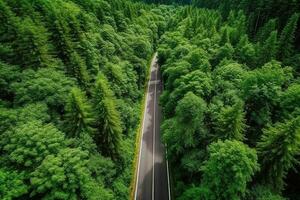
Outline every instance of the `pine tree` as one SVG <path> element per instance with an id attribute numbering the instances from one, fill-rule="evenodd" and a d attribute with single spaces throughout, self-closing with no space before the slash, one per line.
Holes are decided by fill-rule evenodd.
<path id="1" fill-rule="evenodd" d="M 14 55 L 13 59 L 13 63 L 17 64 L 25 68 L 31 68 L 36 69 L 40 67 L 46 67 L 51 65 L 53 60 L 50 54 L 50 48 L 48 44 L 48 33 L 45 28 L 41 25 L 33 22 L 30 18 L 26 18 L 18 24 L 17 33 L 17 37 L 13 44 L 13 51 Z"/>
<path id="2" fill-rule="evenodd" d="M 226 43 L 230 43 L 230 31 L 229 27 L 226 26 L 225 29 L 224 27 L 221 35 L 220 43 L 219 44 L 221 45 L 225 45 Z"/>
<path id="3" fill-rule="evenodd" d="M 279 192 L 285 187 L 284 180 L 286 176 L 289 169 L 294 169 L 295 165 L 299 163 L 296 157 L 299 155 L 300 147 L 300 117 L 298 117 L 293 119 L 284 121 L 283 123 L 278 123 L 273 126 L 268 128 L 264 130 L 261 140 L 257 145 L 257 149 L 259 158 L 262 165 L 262 169 L 261 174 L 265 182 L 271 185 L 276 190 Z"/>
<path id="4" fill-rule="evenodd" d="M 261 47 L 260 52 L 259 58 L 260 57 L 259 61 L 261 65 L 262 65 L 276 58 L 278 54 L 278 46 L 277 35 L 277 31 L 273 31 L 268 38 L 263 44 Z"/>
<path id="5" fill-rule="evenodd" d="M 19 21 L 18 19 L 4 1 L 0 1 L 0 25 L 1 23 L 0 30 L 0 42 L 3 43 L 7 42 L 11 42 L 16 38 L 17 32 L 17 27 L 19 23 Z"/>
<path id="6" fill-rule="evenodd" d="M 289 58 L 293 53 L 294 44 L 295 40 L 295 33 L 297 28 L 298 18 L 299 20 L 299 15 L 298 13 L 294 13 L 289 19 L 286 25 L 281 33 L 279 42 L 280 58 L 283 60 Z"/>
<path id="7" fill-rule="evenodd" d="M 245 121 L 245 114 L 243 110 L 243 105 L 241 101 L 232 106 L 224 107 L 223 107 L 217 115 L 215 120 L 216 120 L 213 124 L 215 125 L 214 129 L 215 129 L 217 136 L 217 138 L 222 139 L 233 139 L 238 140 L 240 141 L 244 139 L 244 137 L 243 133 L 245 129 L 246 126 Z"/>
<path id="8" fill-rule="evenodd" d="M 90 77 L 87 70 L 86 65 L 84 61 L 76 52 L 72 52 L 69 56 L 69 60 L 67 64 L 67 71 L 72 77 L 76 78 L 80 86 L 86 91 L 90 90 L 89 89 L 89 81 Z"/>
<path id="9" fill-rule="evenodd" d="M 93 95 L 94 97 L 95 108 L 97 113 L 97 129 L 95 137 L 96 138 L 96 142 L 100 150 L 104 155 L 109 156 L 114 159 L 119 155 L 120 146 L 122 130 L 121 123 L 120 115 L 116 107 L 116 101 L 113 93 L 110 87 L 108 82 L 103 74 L 99 74 L 97 78 Z"/>
<path id="10" fill-rule="evenodd" d="M 264 25 L 262 28 L 260 28 L 256 36 L 256 40 L 261 43 L 264 43 L 271 34 L 272 32 L 276 30 L 277 21 L 276 19 L 272 19 L 270 20 L 266 23 Z"/>
<path id="11" fill-rule="evenodd" d="M 94 118 L 92 111 L 92 108 L 85 95 L 81 90 L 77 88 L 73 88 L 71 91 L 66 107 L 66 116 L 65 125 L 66 133 L 70 136 L 74 137 L 78 137 L 83 133 L 87 133 L 92 134 L 94 130 L 93 129 L 92 127 L 95 121 Z"/>

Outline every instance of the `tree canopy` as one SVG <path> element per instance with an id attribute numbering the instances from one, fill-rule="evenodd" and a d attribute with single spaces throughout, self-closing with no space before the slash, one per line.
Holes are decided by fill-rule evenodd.
<path id="1" fill-rule="evenodd" d="M 163 141 L 167 146 L 173 196 L 178 200 L 193 199 L 209 200 L 300 199 L 300 189 L 297 184 L 300 180 L 299 168 L 300 100 L 300 34 L 299 27 L 300 0 L 245 0 L 241 1 L 231 0 L 222 1 L 210 0 L 21 0 L 0 0 L 0 199 L 10 200 L 17 199 L 128 199 L 133 172 L 132 168 L 135 158 L 135 143 L 141 115 L 141 108 L 150 59 L 157 52 L 163 86 L 160 102 L 162 113 L 161 132 Z"/>

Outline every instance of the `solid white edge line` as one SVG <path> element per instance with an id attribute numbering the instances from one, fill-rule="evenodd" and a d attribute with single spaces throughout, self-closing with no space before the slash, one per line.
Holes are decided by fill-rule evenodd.
<path id="1" fill-rule="evenodd" d="M 139 158 L 137 173 L 137 178 L 135 191 L 135 195 L 134 200 L 138 199 L 137 198 L 137 192 L 139 181 L 139 175 L 140 175 L 139 173 L 140 169 L 141 155 L 143 143 L 142 141 L 144 132 L 145 117 L 147 109 L 148 101 L 149 92 L 151 77 L 151 72 L 153 64 L 153 60 L 151 63 L 150 70 L 150 78 L 147 84 L 147 93 L 145 103 L 144 112 L 142 128 L 142 134 L 140 139 L 140 143 Z M 154 58 L 156 58 L 156 54 L 155 53 Z"/>
<path id="2" fill-rule="evenodd" d="M 154 107 L 153 124 L 153 162 L 152 179 L 152 200 L 156 199 L 155 198 L 155 147 L 156 131 L 156 109 L 157 93 L 156 95 L 157 89 L 157 84 L 155 81 L 155 86 L 154 99 Z M 156 82 L 157 80 L 158 71 L 157 66 L 157 60 L 155 56 L 156 72 L 155 80 Z"/>
<path id="3" fill-rule="evenodd" d="M 169 170 L 169 168 L 168 159 L 166 158 L 167 171 L 167 175 L 168 187 L 168 195 L 169 199 L 167 200 L 171 200 L 171 196 L 170 185 Z M 166 146 L 166 155 L 167 153 L 167 144 Z"/>

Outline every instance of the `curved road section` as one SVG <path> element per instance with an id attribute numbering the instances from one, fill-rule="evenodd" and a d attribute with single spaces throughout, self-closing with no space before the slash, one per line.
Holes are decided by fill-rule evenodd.
<path id="1" fill-rule="evenodd" d="M 137 177 L 134 200 L 170 200 L 169 175 L 168 164 L 165 158 L 165 150 L 164 146 L 161 141 L 160 128 L 161 114 L 161 110 L 158 104 L 159 95 L 160 95 L 162 91 L 162 87 L 161 78 L 159 71 L 159 66 L 157 62 L 157 54 L 155 54 L 151 64 L 150 78 L 148 84 L 144 116 L 142 130 L 141 142 L 139 156 L 138 168 L 137 173 Z"/>

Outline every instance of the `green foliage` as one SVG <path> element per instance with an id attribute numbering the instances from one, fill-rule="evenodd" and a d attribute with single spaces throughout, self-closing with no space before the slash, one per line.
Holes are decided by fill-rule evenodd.
<path id="1" fill-rule="evenodd" d="M 0 108 L 0 133 L 3 134 L 4 132 L 13 128 L 18 124 L 22 124 L 32 120 L 38 120 L 46 123 L 50 121 L 50 116 L 46 113 L 48 112 L 48 108 L 46 104 L 40 103 L 36 103 L 34 104 L 29 104 L 23 107 L 24 108 L 14 109 L 4 108 Z"/>
<path id="2" fill-rule="evenodd" d="M 202 9 L 194 6 L 164 5 L 151 5 L 123 0 L 36 0 L 0 0 L 0 195 L 2 199 L 128 199 L 136 129 L 139 122 L 140 103 L 147 74 L 147 64 L 154 51 L 158 52 L 164 90 L 160 98 L 163 112 L 162 137 L 167 146 L 175 199 L 284 199 L 279 193 L 297 196 L 295 183 L 299 178 L 299 172 L 293 172 L 294 177 L 286 176 L 293 169 L 299 169 L 298 142 L 300 104 L 299 93 L 299 8 L 300 2 L 293 0 L 280 1 L 242 0 L 211 1 L 207 0 L 180 1 L 148 0 L 144 2 L 165 3 L 186 3 L 212 9 Z M 255 152 L 246 146 L 257 147 L 262 171 L 258 174 Z"/>
<path id="3" fill-rule="evenodd" d="M 183 125 L 188 127 L 192 129 L 197 129 L 198 123 L 202 121 L 203 119 L 203 109 L 204 111 L 206 106 L 204 101 L 200 98 L 195 95 L 191 92 L 188 92 L 184 97 L 183 99 L 178 102 L 178 106 L 176 108 L 176 114 L 178 121 L 179 122 Z"/>
<path id="4" fill-rule="evenodd" d="M 283 112 L 284 116 L 291 115 L 293 115 L 294 112 L 296 116 L 297 111 L 299 111 L 300 107 L 300 85 L 298 84 L 291 84 L 288 89 L 281 94 L 280 99 L 280 104 L 283 110 Z"/>
<path id="5" fill-rule="evenodd" d="M 83 0 L 58 0 L 54 1 L 44 0 L 26 0 L 18 1 L 0 0 L 0 146 L 1 180 L 3 175 L 5 181 L 0 183 L 0 199 L 128 199 L 130 181 L 136 129 L 139 122 L 139 103 L 142 96 L 147 73 L 147 63 L 157 45 L 158 37 L 164 33 L 171 8 L 167 7 L 154 9 L 154 7 L 139 3 L 121 0 Z M 15 189 L 10 185 L 15 184 Z M 8 180 L 9 175 L 12 179 Z"/>
<path id="6" fill-rule="evenodd" d="M 265 186 L 257 185 L 259 186 L 257 186 L 251 190 L 249 197 L 246 198 L 252 200 L 285 200 L 287 199 L 283 197 L 279 194 L 274 193 L 271 189 Z"/>
<path id="7" fill-rule="evenodd" d="M 120 116 L 115 104 L 115 98 L 109 86 L 108 82 L 105 77 L 101 74 L 99 74 L 96 82 L 94 94 L 94 100 L 95 108 L 97 116 L 97 131 L 95 136 L 96 138 L 97 144 L 99 148 L 103 154 L 110 157 L 115 158 L 120 154 L 119 150 L 120 146 L 122 129 L 121 125 Z"/>
<path id="8" fill-rule="evenodd" d="M 219 141 L 215 143 L 212 143 L 209 147 L 209 157 L 207 161 L 203 167 L 203 178 L 201 187 L 205 188 L 204 193 L 205 199 L 211 200 L 220 199 L 220 200 L 231 199 L 233 200 L 240 199 L 245 196 L 247 182 L 249 182 L 254 174 L 258 169 L 257 158 L 256 151 L 248 147 L 240 142 L 227 140 L 223 142 Z"/>
<path id="9" fill-rule="evenodd" d="M 256 36 L 257 39 L 256 40 L 262 43 L 266 41 L 265 40 L 271 35 L 271 33 L 275 31 L 276 29 L 277 22 L 276 19 L 271 19 L 263 25 L 264 26 L 260 28 Z"/>
<path id="10" fill-rule="evenodd" d="M 274 189 L 280 192 L 284 186 L 284 179 L 286 176 L 289 169 L 294 169 L 295 165 L 299 163 L 296 157 L 299 153 L 300 143 L 300 117 L 299 117 L 281 123 L 277 123 L 273 126 L 269 127 L 262 132 L 264 132 L 260 141 L 257 146 L 258 153 L 262 167 L 263 178 L 266 182 L 271 184 Z"/>
<path id="11" fill-rule="evenodd" d="M 297 23 L 299 18 L 299 14 L 297 13 L 296 13 L 291 16 L 283 30 L 280 36 L 279 44 L 280 46 L 280 55 L 282 59 L 287 58 L 289 58 L 293 53 L 293 47 L 295 38 L 295 34 L 297 27 Z"/>
<path id="12" fill-rule="evenodd" d="M 102 186 L 97 183 L 91 178 L 90 173 L 87 166 L 88 162 L 88 154 L 78 149 L 67 148 L 62 150 L 56 155 L 50 155 L 45 158 L 40 166 L 32 173 L 32 177 L 30 180 L 32 184 L 33 188 L 31 195 L 35 196 L 36 194 L 42 195 L 44 199 L 76 199 L 80 198 L 91 199 L 112 199 L 112 195 L 108 192 L 104 190 L 103 186 Z"/>
<path id="13" fill-rule="evenodd" d="M 243 67 L 243 66 L 237 63 L 231 62 L 227 62 L 229 63 L 223 62 L 225 63 L 220 63 L 214 71 L 213 73 L 214 87 L 215 92 L 221 93 L 222 92 L 232 89 L 239 89 L 246 73 L 246 71 Z"/>
<path id="14" fill-rule="evenodd" d="M 213 116 L 213 121 L 214 129 L 216 134 L 217 135 L 213 136 L 219 139 L 227 139 L 231 140 L 232 139 L 241 141 L 245 138 L 244 137 L 243 133 L 246 127 L 245 120 L 245 114 L 243 110 L 243 105 L 240 101 L 238 102 L 232 106 L 227 106 L 221 105 L 221 109 L 214 113 Z"/>
<path id="15" fill-rule="evenodd" d="M 192 199 L 197 200 L 195 199 L 200 199 L 202 194 L 203 194 L 203 192 L 202 188 L 198 187 L 193 187 L 191 188 L 190 188 L 183 193 L 178 199 L 181 200 L 188 200 Z"/>
<path id="16" fill-rule="evenodd" d="M 20 82 L 14 82 L 11 87 L 12 87 L 15 94 L 15 103 L 18 104 L 30 103 L 40 101 L 44 102 L 50 106 L 55 108 L 59 108 L 60 106 L 64 105 L 69 93 L 69 92 L 74 84 L 74 82 L 63 74 L 61 71 L 56 70 L 52 68 L 45 68 L 37 71 L 27 70 L 22 73 L 22 77 Z"/>
<path id="17" fill-rule="evenodd" d="M 2 169 L 1 167 L 0 172 L 0 198 L 4 200 L 11 200 L 24 194 L 27 193 L 28 189 L 28 187 L 24 184 L 23 180 L 24 178 L 24 174 L 20 174 L 14 171 L 11 171 L 7 169 Z"/>
<path id="18" fill-rule="evenodd" d="M 0 60 L 0 98 L 4 100 L 12 100 L 13 96 L 13 92 L 11 86 L 11 84 L 17 80 L 19 80 L 18 79 L 20 75 L 19 68 L 15 66 L 11 66 L 1 62 Z"/>
<path id="19" fill-rule="evenodd" d="M 260 53 L 259 60 L 261 64 L 267 63 L 268 62 L 272 60 L 277 58 L 278 52 L 278 46 L 277 35 L 277 31 L 272 31 L 274 32 L 271 32 L 268 38 L 264 41 L 259 53 Z"/>
<path id="20" fill-rule="evenodd" d="M 164 110 L 165 111 L 167 115 L 171 115 L 173 112 L 175 108 L 178 101 L 188 92 L 192 92 L 196 95 L 205 99 L 209 97 L 212 89 L 212 81 L 210 75 L 205 73 L 200 70 L 196 70 L 186 75 L 181 77 L 175 81 L 174 86 L 176 89 L 171 93 L 169 98 L 166 103 Z"/>
<path id="21" fill-rule="evenodd" d="M 81 90 L 77 88 L 73 88 L 71 91 L 68 101 L 66 105 L 65 125 L 65 129 L 68 135 L 70 136 L 77 137 L 83 133 L 88 133 L 92 135 L 93 131 L 93 126 L 95 122 L 94 116 L 92 111 L 92 107 L 90 103 L 85 96 L 85 95 Z"/>
<path id="22" fill-rule="evenodd" d="M 4 155 L 7 156 L 8 161 L 24 169 L 33 169 L 39 165 L 43 160 L 47 156 L 51 154 L 56 154 L 61 148 L 65 146 L 64 134 L 58 130 L 51 124 L 44 125 L 39 121 L 31 121 L 20 125 L 16 127 L 12 130 L 5 133 L 1 140 L 1 144 Z"/>
<path id="23" fill-rule="evenodd" d="M 207 10 L 191 6 L 178 7 L 178 12 L 170 18 L 167 31 L 161 38 L 158 50 L 164 86 L 164 91 L 160 98 L 164 116 L 162 127 L 163 138 L 168 147 L 168 157 L 172 171 L 175 198 L 184 199 L 242 199 L 271 198 L 278 199 L 282 197 L 271 192 L 268 186 L 263 188 L 267 193 L 253 194 L 248 192 L 249 186 L 268 185 L 272 188 L 276 187 L 276 181 L 265 181 L 268 176 L 266 170 L 258 173 L 256 157 L 247 163 L 254 167 L 243 183 L 234 183 L 234 176 L 227 178 L 227 182 L 222 181 L 213 181 L 215 177 L 226 175 L 235 163 L 231 163 L 221 171 L 226 159 L 231 159 L 230 153 L 214 163 L 214 167 L 219 171 L 204 181 L 205 172 L 198 170 L 209 161 L 207 148 L 212 142 L 232 140 L 239 141 L 239 145 L 248 145 L 255 148 L 264 134 L 265 128 L 273 124 L 283 123 L 298 117 L 300 111 L 298 103 L 298 86 L 299 73 L 298 54 L 299 22 L 298 25 L 299 2 L 291 1 L 280 2 L 270 1 L 237 1 L 233 0 L 221 1 L 195 0 L 191 4 L 211 9 Z M 201 98 L 203 102 L 196 107 L 204 108 L 195 130 L 193 128 L 196 111 L 191 114 L 185 106 L 182 112 L 177 112 L 184 98 L 188 102 L 185 95 L 190 92 Z M 290 193 L 291 188 L 295 187 L 294 180 L 299 178 L 299 172 L 296 177 L 284 176 L 283 178 L 287 184 L 285 194 Z M 212 186 L 217 183 L 219 188 L 210 188 L 204 184 Z M 194 97 L 189 96 L 191 102 L 197 102 Z M 276 157 L 275 161 L 280 163 L 281 157 Z M 293 140 L 286 142 L 293 146 Z M 178 119 L 187 119 L 184 123 Z M 298 163 L 298 156 L 294 155 L 295 159 Z M 266 164 L 262 169 L 273 164 Z M 255 176 L 253 181 L 248 177 Z M 216 148 L 217 153 L 223 151 Z M 296 170 L 299 165 L 293 165 Z M 278 164 L 277 169 L 283 166 Z"/>
<path id="24" fill-rule="evenodd" d="M 70 56 L 70 61 L 68 65 L 67 72 L 72 76 L 77 79 L 79 85 L 83 87 L 83 88 L 87 90 L 88 87 L 89 77 L 86 67 L 83 60 L 82 59 L 77 53 L 71 53 Z"/>
<path id="25" fill-rule="evenodd" d="M 256 56 L 257 50 L 254 45 L 250 42 L 249 41 L 248 36 L 244 35 L 246 36 L 242 36 L 238 44 L 237 45 L 235 53 L 235 58 L 241 62 L 242 63 L 246 64 L 250 67 L 252 68 L 255 64 L 255 60 L 253 58 L 257 57 Z"/>
<path id="26" fill-rule="evenodd" d="M 206 109 L 206 104 L 203 99 L 202 99 L 191 92 L 188 92 L 180 102 L 179 100 L 176 110 L 175 118 L 165 121 L 162 127 L 164 134 L 164 140 L 168 146 L 169 152 L 172 154 L 178 154 L 183 152 L 185 148 L 195 147 L 198 142 L 199 133 L 203 135 L 203 130 L 201 131 L 203 123 L 202 122 L 204 118 L 204 113 Z"/>
<path id="27" fill-rule="evenodd" d="M 254 129 L 258 126 L 259 127 L 263 127 L 267 124 L 271 122 L 271 115 L 276 107 L 279 99 L 279 96 L 283 86 L 288 83 L 292 76 L 290 72 L 289 68 L 282 68 L 279 63 L 275 62 L 266 63 L 262 68 L 254 70 L 248 73 L 242 83 L 242 91 L 243 97 L 246 103 L 247 110 L 247 114 L 249 117 L 248 121 L 252 125 Z"/>
<path id="28" fill-rule="evenodd" d="M 31 68 L 36 69 L 40 67 L 46 67 L 51 65 L 52 57 L 51 59 L 50 51 L 48 43 L 48 35 L 45 28 L 39 24 L 35 24 L 30 18 L 26 18 L 19 22 L 17 29 L 17 37 L 13 44 L 14 51 L 14 55 L 13 59 L 14 59 L 16 63 L 24 68 Z"/>

